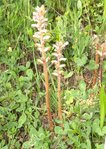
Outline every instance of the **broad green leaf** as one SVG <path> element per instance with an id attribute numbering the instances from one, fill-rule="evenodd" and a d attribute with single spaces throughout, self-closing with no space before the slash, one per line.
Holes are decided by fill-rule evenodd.
<path id="1" fill-rule="evenodd" d="M 26 115 L 23 111 L 23 113 L 20 117 L 18 121 L 18 128 L 21 128 L 25 122 L 26 120 Z"/>

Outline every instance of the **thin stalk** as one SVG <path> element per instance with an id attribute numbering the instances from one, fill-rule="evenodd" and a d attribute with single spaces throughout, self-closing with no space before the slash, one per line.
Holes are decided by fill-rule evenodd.
<path id="1" fill-rule="evenodd" d="M 45 80 L 45 85 L 46 95 L 45 100 L 46 98 L 46 103 L 47 111 L 48 119 L 50 126 L 50 130 L 54 129 L 53 128 L 53 125 L 51 112 L 50 107 L 49 91 L 49 80 L 47 67 L 46 56 L 44 50 L 44 44 L 45 44 L 43 40 L 43 37 L 42 34 L 40 39 L 42 50 L 42 54 L 43 68 Z"/>
<path id="2" fill-rule="evenodd" d="M 104 56 L 100 57 L 100 63 L 99 76 L 99 84 L 101 87 L 102 81 L 102 76 L 103 72 L 102 68 L 103 64 L 103 57 Z"/>
<path id="3" fill-rule="evenodd" d="M 60 58 L 60 49 L 58 52 L 58 58 L 57 69 L 58 77 L 57 75 L 58 86 L 58 90 L 57 88 L 58 94 L 57 92 L 58 96 L 58 116 L 61 121 L 62 121 L 62 113 L 61 100 L 61 80 L 60 67 L 60 60 L 59 62 Z M 63 126 L 63 125 L 62 124 L 62 126 Z"/>
<path id="4" fill-rule="evenodd" d="M 61 77 L 59 73 L 58 78 L 58 116 L 61 121 L 62 121 L 62 114 L 61 101 Z"/>
<path id="5" fill-rule="evenodd" d="M 94 73 L 92 86 L 94 86 L 96 83 L 97 78 L 98 74 L 98 69 L 97 69 L 93 71 L 95 72 Z M 96 64 L 99 64 L 99 56 L 97 52 L 96 51 L 95 60 Z"/>
<path id="6" fill-rule="evenodd" d="M 50 105 L 49 92 L 49 87 L 48 74 L 46 61 L 44 61 L 43 69 L 44 69 L 45 82 L 46 96 L 46 101 L 47 113 L 50 126 L 50 130 L 54 129 L 53 128 L 52 115 L 51 116 Z"/>

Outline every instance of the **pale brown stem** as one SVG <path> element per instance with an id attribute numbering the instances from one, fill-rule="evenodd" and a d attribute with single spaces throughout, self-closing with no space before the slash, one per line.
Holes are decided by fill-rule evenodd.
<path id="1" fill-rule="evenodd" d="M 61 99 L 61 80 L 60 67 L 60 60 L 59 62 L 60 58 L 59 56 L 60 54 L 60 49 L 58 52 L 58 62 L 57 67 L 58 75 L 57 80 L 58 78 L 57 82 L 58 80 L 58 91 L 57 89 L 58 93 L 57 92 L 58 95 L 58 116 L 61 121 L 62 121 L 62 112 Z M 63 124 L 60 125 L 63 127 Z"/>
<path id="2" fill-rule="evenodd" d="M 96 64 L 99 64 L 100 58 L 99 54 L 96 52 L 100 49 L 100 44 L 98 44 L 96 45 L 96 49 L 97 51 L 96 50 L 95 60 Z M 98 74 L 98 69 L 97 69 L 95 70 L 94 71 L 93 79 L 92 86 L 94 86 L 95 85 L 97 80 Z"/>
<path id="3" fill-rule="evenodd" d="M 99 75 L 99 83 L 101 87 L 102 80 L 102 76 L 103 72 L 102 71 L 103 61 L 103 57 L 104 56 L 100 57 L 100 62 Z"/>
<path id="4" fill-rule="evenodd" d="M 46 59 L 43 64 L 45 64 L 43 66 L 45 79 L 45 83 L 46 95 L 46 101 L 47 113 L 50 126 L 50 130 L 54 129 L 53 128 L 52 115 L 51 116 L 50 105 L 49 92 L 49 83 L 48 79 L 49 81 L 48 77 L 48 73 L 47 68 Z"/>
<path id="5" fill-rule="evenodd" d="M 58 75 L 58 116 L 61 121 L 62 121 L 62 114 L 61 101 L 61 77 L 59 73 Z"/>
<path id="6" fill-rule="evenodd" d="M 49 92 L 49 83 L 48 72 L 47 67 L 46 56 L 44 50 L 44 44 L 45 44 L 43 40 L 42 39 L 44 37 L 41 36 L 41 41 L 42 49 L 42 53 L 43 67 L 44 75 L 45 79 L 45 83 L 46 97 L 45 96 L 46 100 L 46 104 L 47 110 L 48 119 L 50 126 L 50 130 L 54 129 L 53 128 L 52 115 L 51 114 L 50 105 Z"/>
<path id="7" fill-rule="evenodd" d="M 96 83 L 96 82 L 98 74 L 98 69 L 97 69 L 95 70 L 94 71 L 93 80 L 92 85 L 93 87 Z M 96 51 L 95 60 L 96 64 L 99 64 L 99 56 L 97 52 Z"/>

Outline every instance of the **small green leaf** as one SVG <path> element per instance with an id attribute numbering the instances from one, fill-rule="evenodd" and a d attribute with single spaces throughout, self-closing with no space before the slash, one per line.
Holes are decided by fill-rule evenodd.
<path id="1" fill-rule="evenodd" d="M 103 70 L 106 71 L 106 61 L 104 61 L 103 64 Z"/>
<path id="2" fill-rule="evenodd" d="M 26 72 L 26 74 L 31 81 L 33 77 L 33 73 L 32 69 L 28 69 Z"/>
<path id="3" fill-rule="evenodd" d="M 96 63 L 94 60 L 91 60 L 89 63 L 88 67 L 87 65 L 88 70 L 93 70 L 98 69 L 99 65 L 97 64 Z"/>
<path id="4" fill-rule="evenodd" d="M 61 135 L 63 134 L 63 129 L 61 127 L 57 126 L 55 128 L 55 133 Z"/>
<path id="5" fill-rule="evenodd" d="M 21 128 L 25 122 L 26 120 L 26 115 L 23 111 L 23 113 L 20 117 L 18 121 L 18 128 Z"/>
<path id="6" fill-rule="evenodd" d="M 28 149 L 32 146 L 32 142 L 31 141 L 27 141 L 23 143 L 23 147 L 24 149 Z"/>
<path id="7" fill-rule="evenodd" d="M 80 58 L 81 57 L 76 57 L 75 59 L 75 63 L 80 67 L 84 66 L 86 64 L 87 60 L 87 56 L 85 55 L 83 56 Z"/>
<path id="8" fill-rule="evenodd" d="M 29 60 L 26 64 L 26 68 L 29 68 L 30 67 L 30 63 Z"/>
<path id="9" fill-rule="evenodd" d="M 68 105 L 69 106 L 72 102 L 73 104 L 74 97 L 72 95 L 71 91 L 67 90 L 66 89 L 64 96 L 65 102 L 66 100 L 66 105 Z"/>
<path id="10" fill-rule="evenodd" d="M 69 72 L 71 73 L 64 73 L 64 78 L 66 79 L 72 77 L 73 73 L 73 71 Z"/>
<path id="11" fill-rule="evenodd" d="M 85 91 L 86 89 L 86 84 L 84 80 L 81 80 L 79 83 L 79 88 L 81 91 Z"/>

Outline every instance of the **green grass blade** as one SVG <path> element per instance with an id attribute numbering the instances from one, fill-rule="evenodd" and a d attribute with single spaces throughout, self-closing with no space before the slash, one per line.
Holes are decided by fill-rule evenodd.
<path id="1" fill-rule="evenodd" d="M 104 0 L 104 11 L 103 14 L 105 20 L 106 18 L 106 0 Z"/>
<path id="2" fill-rule="evenodd" d="M 100 92 L 100 127 L 102 128 L 104 124 L 105 117 L 106 113 L 106 96 L 104 88 L 104 86 L 102 86 Z"/>

